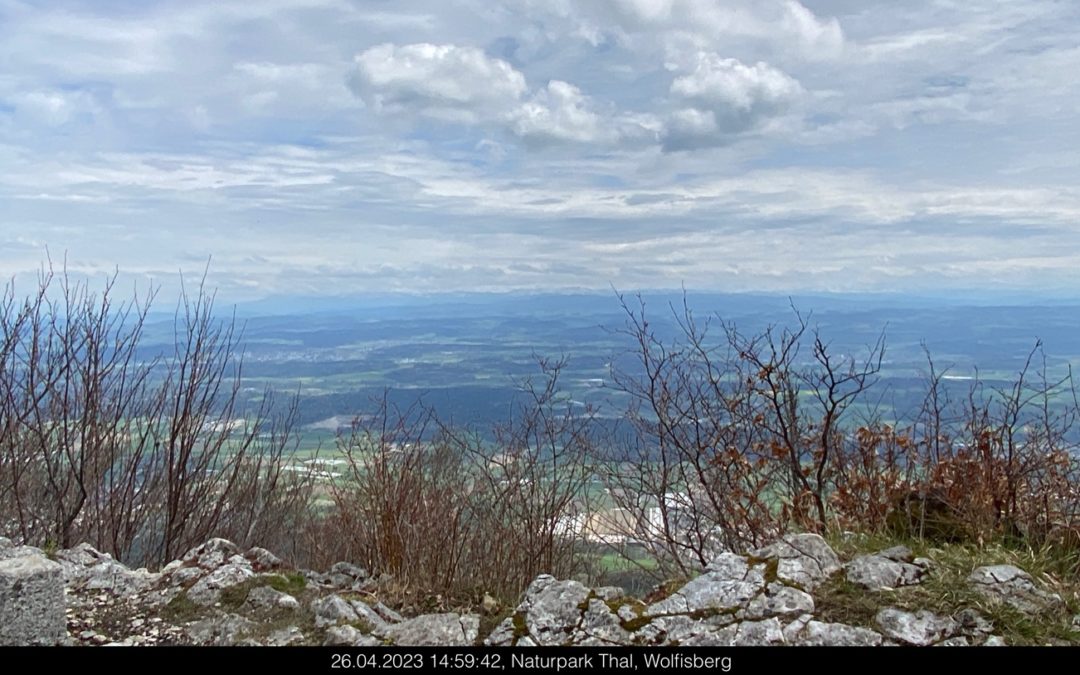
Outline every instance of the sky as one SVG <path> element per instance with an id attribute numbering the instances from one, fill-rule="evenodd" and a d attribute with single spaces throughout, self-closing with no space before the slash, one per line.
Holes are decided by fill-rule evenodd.
<path id="1" fill-rule="evenodd" d="M 364 293 L 659 288 L 785 292 L 944 292 L 962 289 L 1080 295 L 1080 3 L 1065 1 L 904 0 L 464 0 L 54 1 L 0 0 L 0 276 L 29 279 L 49 256 L 76 274 L 169 285 L 205 270 L 222 297 L 238 300 L 287 295 L 360 295 Z"/>

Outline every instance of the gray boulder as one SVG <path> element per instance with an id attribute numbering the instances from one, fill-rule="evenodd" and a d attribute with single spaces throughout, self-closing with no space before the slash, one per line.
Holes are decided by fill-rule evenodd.
<path id="1" fill-rule="evenodd" d="M 1011 565 L 995 565 L 976 568 L 968 578 L 968 582 L 980 593 L 987 597 L 1001 601 L 1022 612 L 1030 614 L 1037 614 L 1050 611 L 1059 611 L 1064 609 L 1065 603 L 1059 595 L 1045 591 L 1037 587 L 1031 576 L 1023 570 Z"/>
<path id="2" fill-rule="evenodd" d="M 766 587 L 764 591 L 753 598 L 739 614 L 739 618 L 757 620 L 775 617 L 788 619 L 805 614 L 813 614 L 815 607 L 814 599 L 811 595 L 801 590 L 775 582 Z"/>
<path id="3" fill-rule="evenodd" d="M 330 595 L 311 602 L 311 608 L 315 615 L 316 626 L 321 627 L 346 623 L 357 622 L 359 618 L 352 605 L 347 601 L 336 595 Z"/>
<path id="4" fill-rule="evenodd" d="M 880 646 L 884 640 L 881 635 L 869 629 L 838 623 L 829 623 L 810 620 L 804 622 L 801 618 L 798 622 L 785 628 L 785 638 L 789 644 L 805 646 Z"/>
<path id="5" fill-rule="evenodd" d="M 249 560 L 254 570 L 258 572 L 265 572 L 280 569 L 284 563 L 279 557 L 266 549 L 259 547 L 253 547 L 244 554 L 244 557 Z"/>
<path id="6" fill-rule="evenodd" d="M 581 623 L 583 611 L 581 607 L 590 596 L 590 589 L 575 580 L 559 581 L 549 575 L 541 575 L 530 584 L 517 611 L 524 614 L 524 621 L 530 636 L 540 645 L 560 645 L 568 642 L 574 629 Z"/>
<path id="7" fill-rule="evenodd" d="M 373 627 L 380 627 L 386 625 L 388 622 L 375 608 L 359 600 L 352 600 L 348 602 L 358 618 Z"/>
<path id="8" fill-rule="evenodd" d="M 588 606 L 582 615 L 577 628 L 573 633 L 570 639 L 571 643 L 586 646 L 628 645 L 631 641 L 631 635 L 622 625 L 622 620 L 602 599 L 594 597 L 588 601 Z"/>
<path id="9" fill-rule="evenodd" d="M 197 565 L 207 570 L 211 570 L 221 566 L 231 557 L 240 553 L 239 548 L 230 541 L 219 538 L 214 538 L 188 551 L 182 556 L 181 561 L 186 565 Z"/>
<path id="10" fill-rule="evenodd" d="M 469 646 L 475 644 L 478 636 L 480 618 L 475 615 L 460 615 L 453 613 L 423 615 L 398 624 L 390 625 L 376 629 L 373 634 L 399 646 Z"/>
<path id="11" fill-rule="evenodd" d="M 157 584 L 162 575 L 148 572 L 145 568 L 132 570 L 113 559 L 111 555 L 98 551 L 88 544 L 84 543 L 70 549 L 59 550 L 56 554 L 56 561 L 62 566 L 65 583 L 70 590 L 106 591 L 115 596 L 126 597 L 143 592 Z"/>
<path id="12" fill-rule="evenodd" d="M 391 623 L 400 623 L 406 619 L 401 614 L 387 606 L 382 602 L 378 602 L 370 607 L 383 621 Z"/>
<path id="13" fill-rule="evenodd" d="M 875 554 L 857 557 L 845 566 L 846 579 L 850 582 L 870 590 L 887 590 L 919 584 L 928 571 L 925 566 L 916 562 L 910 550 L 901 545 Z"/>
<path id="14" fill-rule="evenodd" d="M 955 635 L 959 629 L 957 622 L 949 617 L 942 617 L 925 610 L 910 612 L 894 608 L 884 608 L 877 613 L 875 620 L 883 635 L 905 644 L 920 646 L 925 646 L 941 642 Z"/>
<path id="15" fill-rule="evenodd" d="M 303 642 L 305 637 L 301 629 L 296 626 L 290 626 L 272 632 L 266 639 L 266 646 L 286 646 Z"/>
<path id="16" fill-rule="evenodd" d="M 296 598 L 286 593 L 278 591 L 268 586 L 260 586 L 250 590 L 245 601 L 245 605 L 248 609 L 265 610 L 296 611 L 300 609 L 300 604 Z"/>
<path id="17" fill-rule="evenodd" d="M 177 588 L 184 587 L 188 587 L 202 577 L 208 573 L 203 568 L 196 566 L 175 568 L 167 574 L 167 582 L 169 586 Z"/>
<path id="18" fill-rule="evenodd" d="M 777 576 L 787 582 L 796 584 L 804 590 L 811 592 L 819 585 L 841 569 L 840 561 L 836 554 L 819 534 L 796 534 L 786 536 L 772 544 L 752 552 L 751 557 L 759 559 L 778 558 Z"/>
<path id="19" fill-rule="evenodd" d="M 0 559 L 0 645 L 53 645 L 61 643 L 66 637 L 65 596 L 62 566 L 42 555 L 30 552 L 26 554 Z M 5 554 L 13 551 L 15 547 L 6 547 Z"/>
<path id="20" fill-rule="evenodd" d="M 332 566 L 330 572 L 326 575 L 329 583 L 338 588 L 345 589 L 360 588 L 369 578 L 368 572 L 364 569 L 351 563 L 343 562 L 338 562 Z"/>
<path id="21" fill-rule="evenodd" d="M 199 579 L 188 591 L 188 598 L 194 603 L 205 606 L 211 605 L 219 600 L 222 590 L 244 583 L 255 576 L 249 565 L 236 562 L 231 562 L 216 569 Z"/>
<path id="22" fill-rule="evenodd" d="M 736 631 L 733 643 L 734 646 L 762 646 L 779 645 L 785 643 L 781 624 L 777 618 L 770 618 L 759 621 L 744 621 L 735 625 Z"/>
<path id="23" fill-rule="evenodd" d="M 194 644 L 209 646 L 229 646 L 238 644 L 243 636 L 254 628 L 256 624 L 241 616 L 233 614 L 226 614 L 209 618 L 189 624 L 185 630 L 186 635 Z"/>
<path id="24" fill-rule="evenodd" d="M 345 625 L 343 626 L 334 626 L 327 629 L 325 639 L 323 643 L 324 646 L 347 646 L 370 647 L 380 646 L 384 643 L 377 638 L 362 632 L 352 626 Z"/>
<path id="25" fill-rule="evenodd" d="M 713 613 L 737 610 L 749 604 L 751 600 L 766 588 L 765 564 L 751 565 L 746 558 L 730 553 L 725 553 L 709 564 L 705 573 L 687 583 L 667 598 L 651 605 L 645 611 L 646 616 L 659 616 L 671 614 L 686 614 L 698 612 L 708 612 Z"/>

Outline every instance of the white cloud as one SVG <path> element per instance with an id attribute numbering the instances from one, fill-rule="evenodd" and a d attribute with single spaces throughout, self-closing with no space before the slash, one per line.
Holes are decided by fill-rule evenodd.
<path id="1" fill-rule="evenodd" d="M 28 124 L 54 126 L 65 125 L 81 115 L 93 116 L 102 114 L 103 110 L 90 93 L 82 91 L 40 90 L 17 92 L 8 98 L 9 103 L 14 107 L 16 114 Z"/>
<path id="2" fill-rule="evenodd" d="M 618 113 L 613 106 L 602 106 L 573 84 L 555 78 L 531 94 L 524 75 L 504 61 L 488 56 L 479 49 L 454 45 L 411 44 L 403 46 L 384 44 L 367 50 L 356 57 L 357 69 L 350 81 L 353 90 L 370 108 L 385 116 L 418 116 L 506 131 L 532 145 L 571 143 L 588 144 L 614 144 L 626 139 L 635 143 L 653 141 L 658 137 L 660 125 L 655 116 Z"/>
<path id="3" fill-rule="evenodd" d="M 989 274 L 1019 273 L 1001 283 L 1032 287 L 1059 282 L 1077 288 L 1074 251 L 1080 250 L 1080 165 L 1061 154 L 1080 136 L 1080 53 L 1074 38 L 1080 18 L 1074 3 L 1033 0 L 1023 3 L 856 0 L 406 0 L 374 3 L 345 0 L 268 0 L 252 3 L 146 1 L 119 10 L 117 3 L 0 2 L 0 237 L 73 252 L 86 269 L 172 270 L 213 253 L 223 286 L 285 291 L 330 278 L 339 289 L 451 289 L 570 285 L 723 285 L 768 288 L 976 283 Z M 1 254 L 4 274 L 34 268 L 36 253 Z"/>
<path id="4" fill-rule="evenodd" d="M 526 12 L 532 16 L 546 16 L 569 22 L 579 35 L 614 34 L 622 41 L 635 48 L 652 49 L 658 46 L 675 54 L 689 45 L 693 50 L 730 47 L 734 41 L 745 40 L 773 45 L 780 50 L 814 60 L 834 59 L 841 55 L 845 46 L 845 37 L 839 22 L 835 18 L 821 19 L 796 0 L 604 0 L 569 4 L 525 2 Z"/>
<path id="5" fill-rule="evenodd" d="M 526 92 L 527 88 L 524 76 L 503 60 L 489 57 L 476 47 L 421 43 L 404 45 L 384 44 L 373 47 L 356 56 L 356 68 L 350 80 L 352 90 L 370 106 L 383 113 L 394 114 L 402 112 L 417 113 L 439 118 L 474 122 L 504 116 Z"/>
<path id="6" fill-rule="evenodd" d="M 587 97 L 575 86 L 559 80 L 553 80 L 529 101 L 524 103 L 512 113 L 514 133 L 526 139 L 569 141 L 588 143 L 614 140 L 617 132 L 604 124 L 603 118 L 595 111 Z"/>
<path id="7" fill-rule="evenodd" d="M 835 58 L 842 54 L 845 42 L 843 32 L 837 18 L 822 21 L 797 0 L 786 0 L 783 4 L 783 12 L 780 22 L 781 32 L 795 36 L 809 58 Z"/>
<path id="8" fill-rule="evenodd" d="M 804 92 L 798 82 L 783 72 L 761 61 L 753 65 L 747 65 L 734 58 L 723 58 L 714 53 L 701 52 L 694 73 L 676 78 L 671 85 L 671 93 L 693 103 L 702 103 L 713 109 L 728 110 L 738 114 L 749 114 L 757 110 L 768 112 L 787 106 L 797 99 Z"/>
<path id="9" fill-rule="evenodd" d="M 747 65 L 734 58 L 722 58 L 714 53 L 703 52 L 698 54 L 697 63 L 692 73 L 674 78 L 670 88 L 671 96 L 681 104 L 690 106 L 675 111 L 669 118 L 665 139 L 665 147 L 674 151 L 729 142 L 734 136 L 757 128 L 767 119 L 784 113 L 804 95 L 804 90 L 796 80 L 779 70 L 763 62 Z"/>

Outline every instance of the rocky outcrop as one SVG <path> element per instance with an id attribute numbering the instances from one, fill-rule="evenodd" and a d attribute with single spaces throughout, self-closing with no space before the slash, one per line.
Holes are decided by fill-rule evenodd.
<path id="1" fill-rule="evenodd" d="M 424 615 L 396 624 L 387 624 L 376 629 L 373 634 L 384 639 L 390 644 L 401 646 L 467 646 L 476 644 L 479 630 L 479 617 L 474 615 L 461 615 L 454 613 Z"/>
<path id="2" fill-rule="evenodd" d="M 847 581 L 870 590 L 891 590 L 899 587 L 917 585 L 929 571 L 929 560 L 917 559 L 907 547 L 899 546 L 870 555 L 857 557 L 844 567 Z"/>
<path id="3" fill-rule="evenodd" d="M 776 572 L 778 578 L 788 583 L 794 584 L 806 591 L 810 591 L 841 569 L 839 558 L 819 534 L 797 534 L 787 536 L 771 545 L 753 552 L 751 556 L 758 559 L 774 559 L 778 561 Z"/>
<path id="4" fill-rule="evenodd" d="M 36 548 L 11 546 L 9 541 L 5 540 L 0 543 L 0 645 L 54 645 L 66 641 L 67 634 L 65 618 L 65 590 L 63 578 L 63 568 L 43 555 Z"/>
<path id="5" fill-rule="evenodd" d="M 938 616 L 926 610 L 911 612 L 893 608 L 886 608 L 879 611 L 874 620 L 884 636 L 902 644 L 921 646 L 926 646 L 943 642 L 957 635 L 959 626 L 952 618 Z"/>
<path id="6" fill-rule="evenodd" d="M 996 565 L 976 568 L 967 580 L 982 594 L 989 598 L 1003 602 L 1022 612 L 1029 614 L 1038 614 L 1050 611 L 1059 611 L 1064 608 L 1065 604 L 1060 596 L 1040 589 L 1028 573 L 1012 565 Z"/>
<path id="7" fill-rule="evenodd" d="M 326 572 L 291 570 L 272 552 L 257 547 L 244 551 L 225 539 L 213 539 L 189 551 L 159 572 L 133 570 L 85 544 L 46 556 L 42 551 L 0 539 L 0 644 L 177 645 L 215 645 L 452 646 L 482 644 L 494 646 L 617 645 L 741 646 L 745 645 L 952 646 L 1005 644 L 991 621 L 969 607 L 941 613 L 891 604 L 907 587 L 919 585 L 936 572 L 933 563 L 900 546 L 843 562 L 821 537 L 811 534 L 792 535 L 745 555 L 720 553 L 697 577 L 642 602 L 613 586 L 592 588 L 580 582 L 541 575 L 532 582 L 510 614 L 492 630 L 481 633 L 481 613 L 490 617 L 501 611 L 496 600 L 486 594 L 474 609 L 406 617 L 380 600 L 380 582 L 360 566 L 339 562 Z M 1064 602 L 1019 568 L 1002 565 L 975 569 L 967 581 L 975 591 L 1035 617 L 1057 612 L 1068 625 Z M 873 599 L 871 612 L 837 613 L 837 593 L 850 593 L 853 587 Z"/>

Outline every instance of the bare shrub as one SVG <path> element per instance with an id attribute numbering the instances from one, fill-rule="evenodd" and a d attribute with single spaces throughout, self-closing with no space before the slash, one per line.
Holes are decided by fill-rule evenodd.
<path id="1" fill-rule="evenodd" d="M 609 444 L 596 463 L 608 489 L 608 501 L 632 515 L 632 534 L 659 564 L 657 576 L 686 575 L 706 564 L 720 550 L 746 550 L 790 528 L 819 531 L 831 527 L 866 530 L 889 529 L 905 511 L 914 523 L 905 534 L 957 538 L 1013 537 L 1034 545 L 1044 541 L 1072 541 L 1078 524 L 1077 404 L 1071 376 L 1051 380 L 1039 343 L 1011 385 L 990 390 L 976 378 L 966 401 L 951 400 L 930 357 L 926 399 L 911 421 L 887 424 L 877 420 L 865 398 L 878 381 L 885 350 L 884 333 L 860 355 L 836 355 L 825 338 L 796 310 L 789 326 L 770 326 L 750 335 L 717 317 L 701 321 L 686 305 L 671 308 L 674 337 L 662 337 L 648 321 L 642 300 L 633 306 L 620 296 L 627 321 L 620 333 L 630 340 L 634 365 L 611 373 L 616 389 L 629 397 L 629 439 Z M 612 537 L 615 548 L 626 538 Z"/>
<path id="2" fill-rule="evenodd" d="M 404 411 L 390 407 L 384 395 L 373 414 L 359 417 L 338 443 L 349 465 L 345 477 L 332 483 L 333 512 L 330 516 L 338 535 L 319 556 L 324 562 L 336 558 L 358 561 L 381 573 L 391 573 L 399 585 L 420 593 L 468 596 L 490 591 L 506 599 L 514 599 L 537 574 L 544 572 L 570 577 L 577 569 L 576 532 L 572 519 L 590 474 L 585 460 L 589 446 L 588 417 L 576 415 L 570 405 L 561 399 L 557 383 L 562 364 L 542 361 L 543 382 L 523 382 L 522 397 L 511 420 L 493 430 L 493 444 L 472 432 L 448 426 L 419 403 Z"/>
<path id="3" fill-rule="evenodd" d="M 0 529 L 28 543 L 66 547 L 85 541 L 132 564 L 162 564 L 210 536 L 227 536 L 243 543 L 273 539 L 284 533 L 289 514 L 307 508 L 304 484 L 282 474 L 291 444 L 295 405 L 284 414 L 273 414 L 269 391 L 256 411 L 239 409 L 241 371 L 235 322 L 220 322 L 213 313 L 213 295 L 200 286 L 194 297 L 184 293 L 176 313 L 174 353 L 146 355 L 140 346 L 154 292 L 127 302 L 114 302 L 115 276 L 108 279 L 100 292 L 49 268 L 43 270 L 35 293 L 19 302 L 13 284 L 7 285 L 0 309 Z"/>

